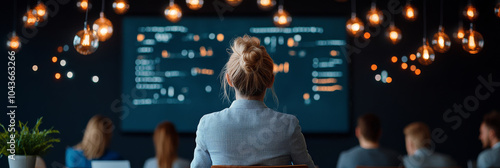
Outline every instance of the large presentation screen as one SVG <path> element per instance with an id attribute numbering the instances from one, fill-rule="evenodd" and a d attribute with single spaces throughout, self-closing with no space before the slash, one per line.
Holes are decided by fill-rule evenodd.
<path id="1" fill-rule="evenodd" d="M 349 129 L 349 78 L 348 63 L 343 51 L 346 44 L 345 18 L 323 17 L 293 17 L 293 21 L 289 27 L 281 28 L 275 27 L 270 17 L 198 17 L 194 18 L 184 17 L 178 23 L 170 23 L 163 17 L 126 17 L 123 21 L 123 55 L 122 102 L 124 106 L 121 125 L 123 132 L 152 132 L 160 121 L 172 121 L 179 132 L 188 133 L 195 132 L 200 118 L 205 114 L 222 110 L 230 106 L 230 102 L 224 100 L 222 94 L 220 74 L 229 57 L 231 40 L 245 34 L 259 38 L 274 61 L 275 82 L 274 89 L 278 99 L 274 100 L 272 94 L 268 91 L 265 102 L 268 107 L 277 111 L 295 115 L 299 120 L 304 133 L 346 133 Z"/>

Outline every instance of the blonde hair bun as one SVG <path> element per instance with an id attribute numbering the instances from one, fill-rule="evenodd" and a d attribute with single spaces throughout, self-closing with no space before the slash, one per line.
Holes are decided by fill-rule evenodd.
<path id="1" fill-rule="evenodd" d="M 273 70 L 274 64 L 270 56 L 263 45 L 262 47 L 258 38 L 245 35 L 243 37 L 239 37 L 234 40 L 231 46 L 232 52 L 230 57 L 223 70 L 224 78 L 227 76 L 231 80 L 234 87 L 236 89 L 244 96 L 257 96 L 265 94 L 266 89 L 272 85 L 274 81 L 274 74 Z M 227 91 L 228 85 L 227 80 L 223 80 L 224 92 L 225 96 L 228 97 Z"/>
<path id="2" fill-rule="evenodd" d="M 233 53 L 236 53 L 239 57 L 240 65 L 243 69 L 245 73 L 252 73 L 258 71 L 259 67 L 262 66 L 263 58 L 264 56 L 268 55 L 266 50 L 264 47 L 260 45 L 260 40 L 257 38 L 246 35 L 241 38 L 239 38 L 235 39 L 232 47 Z"/>

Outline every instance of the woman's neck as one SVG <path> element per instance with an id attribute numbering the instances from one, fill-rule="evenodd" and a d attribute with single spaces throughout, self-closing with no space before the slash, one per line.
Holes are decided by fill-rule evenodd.
<path id="1" fill-rule="evenodd" d="M 240 99 L 253 100 L 264 101 L 265 94 L 263 94 L 260 96 L 245 96 L 241 95 L 238 91 L 235 91 L 236 95 L 235 93 L 236 100 Z"/>

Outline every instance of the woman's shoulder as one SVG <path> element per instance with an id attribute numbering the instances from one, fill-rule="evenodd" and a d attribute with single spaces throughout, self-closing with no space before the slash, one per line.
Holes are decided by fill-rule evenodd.
<path id="1" fill-rule="evenodd" d="M 215 119 L 219 118 L 218 117 L 218 116 L 223 115 L 228 112 L 227 111 L 228 108 L 226 108 L 224 109 L 219 111 L 213 112 L 206 114 L 201 117 L 200 121 Z"/>
<path id="2" fill-rule="evenodd" d="M 268 108 L 269 110 L 273 112 L 276 117 L 277 118 L 281 120 L 287 120 L 292 123 L 294 124 L 298 124 L 299 121 L 295 115 L 290 114 L 282 112 L 276 111 L 272 109 Z"/>

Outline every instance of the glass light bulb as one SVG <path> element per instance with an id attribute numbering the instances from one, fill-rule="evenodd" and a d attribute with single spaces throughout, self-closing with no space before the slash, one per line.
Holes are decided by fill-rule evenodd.
<path id="1" fill-rule="evenodd" d="M 190 8 L 192 10 L 196 10 L 200 9 L 203 5 L 204 4 L 204 0 L 186 0 L 186 3 L 189 9 Z"/>
<path id="2" fill-rule="evenodd" d="M 361 23 L 361 20 L 353 15 L 347 22 L 346 25 L 346 29 L 348 34 L 352 36 L 357 36 L 361 35 L 364 30 L 364 25 L 362 21 Z"/>
<path id="3" fill-rule="evenodd" d="M 172 3 L 164 10 L 164 14 L 167 20 L 174 23 L 178 22 L 181 18 L 182 17 L 182 13 L 181 9 L 177 4 L 173 3 Z"/>
<path id="4" fill-rule="evenodd" d="M 402 13 L 405 19 L 409 21 L 413 21 L 416 20 L 418 12 L 416 8 L 412 5 L 409 3 L 408 3 L 404 6 L 403 11 L 403 13 Z"/>
<path id="5" fill-rule="evenodd" d="M 433 62 L 435 58 L 435 54 L 433 50 L 429 45 L 426 44 L 418 48 L 416 55 L 417 59 L 418 60 L 420 64 L 424 65 L 428 65 L 432 63 Z"/>
<path id="6" fill-rule="evenodd" d="M 386 34 L 386 38 L 387 36 L 392 43 L 393 44 L 397 44 L 402 38 L 400 29 L 393 25 L 392 25 L 387 29 Z"/>
<path id="7" fill-rule="evenodd" d="M 109 20 L 105 17 L 103 12 L 100 13 L 100 18 L 95 21 L 92 27 L 95 32 L 96 30 L 98 38 L 101 42 L 105 41 L 111 37 L 113 33 L 113 26 L 110 20 Z"/>
<path id="8" fill-rule="evenodd" d="M 36 17 L 35 13 L 36 15 L 36 13 L 34 9 L 32 10 L 33 9 L 28 9 L 28 11 L 24 14 L 22 19 L 24 24 L 24 27 L 29 28 L 33 28 L 38 25 L 38 17 Z M 34 12 L 35 14 L 33 14 Z"/>
<path id="9" fill-rule="evenodd" d="M 34 9 L 36 12 L 36 17 L 38 18 L 38 22 L 45 22 L 43 21 L 47 20 L 48 16 L 47 7 L 42 3 L 44 2 L 39 1 L 39 2 L 35 8 Z"/>
<path id="10" fill-rule="evenodd" d="M 372 7 L 370 11 L 367 14 L 367 19 L 370 26 L 377 26 L 382 22 L 384 18 L 383 17 L 383 13 L 375 7 Z"/>
<path id="11" fill-rule="evenodd" d="M 276 5 L 276 0 L 257 0 L 257 4 L 260 9 L 264 10 L 268 10 L 272 8 Z"/>
<path id="12" fill-rule="evenodd" d="M 129 8 L 129 5 L 127 0 L 115 0 L 112 5 L 113 9 L 114 9 L 115 13 L 119 14 L 123 14 L 127 12 Z"/>
<path id="13" fill-rule="evenodd" d="M 433 48 L 436 52 L 443 53 L 447 52 L 449 49 L 451 45 L 451 42 L 448 36 L 448 35 L 445 34 L 443 29 L 442 28 L 436 33 L 435 33 L 431 42 L 431 44 Z"/>
<path id="14" fill-rule="evenodd" d="M 227 4 L 228 4 L 233 7 L 235 7 L 239 5 L 242 1 L 243 0 L 225 0 Z"/>
<path id="15" fill-rule="evenodd" d="M 460 24 L 459 28 L 458 28 L 457 32 L 454 33 L 453 36 L 456 41 L 460 43 L 462 42 L 462 38 L 463 38 L 465 33 L 462 25 Z"/>
<path id="16" fill-rule="evenodd" d="M 500 3 L 499 1 L 494 9 L 495 15 L 498 17 L 500 17 Z"/>
<path id="17" fill-rule="evenodd" d="M 477 9 L 472 5 L 470 3 L 469 6 L 468 4 L 463 12 L 463 15 L 470 21 L 475 21 L 477 19 L 478 15 Z"/>
<path id="18" fill-rule="evenodd" d="M 463 49 L 471 54 L 476 54 L 481 51 L 484 46 L 484 40 L 482 35 L 478 32 L 471 29 L 465 33 L 463 40 L 462 38 L 462 45 Z"/>
<path id="19" fill-rule="evenodd" d="M 77 6 L 81 11 L 85 11 L 92 5 L 87 1 L 89 0 L 82 0 L 78 1 L 76 5 L 77 5 Z"/>
<path id="20" fill-rule="evenodd" d="M 94 53 L 97 49 L 99 45 L 99 39 L 96 32 L 92 30 L 91 30 L 89 26 L 86 26 L 88 27 L 84 29 L 79 31 L 75 36 L 73 42 L 74 47 L 78 53 L 82 54 L 83 55 L 88 55 Z"/>
<path id="21" fill-rule="evenodd" d="M 21 48 L 21 44 L 20 39 L 15 32 L 11 32 L 13 33 L 10 33 L 8 37 L 9 37 L 7 43 L 6 42 L 7 48 L 10 51 L 14 51 L 16 52 L 20 50 Z"/>
<path id="22" fill-rule="evenodd" d="M 273 17 L 273 21 L 275 25 L 275 26 L 280 27 L 286 27 L 290 25 L 292 21 L 292 18 L 287 11 L 284 10 L 282 6 L 280 6 L 278 10 L 274 15 Z"/>

